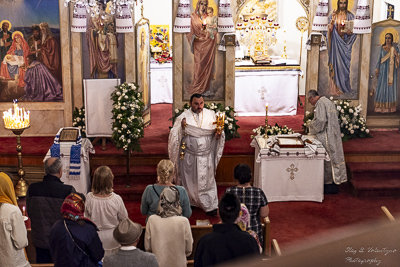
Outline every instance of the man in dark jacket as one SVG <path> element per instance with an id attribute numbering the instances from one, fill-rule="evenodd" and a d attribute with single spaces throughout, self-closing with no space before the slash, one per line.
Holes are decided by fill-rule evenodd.
<path id="1" fill-rule="evenodd" d="M 61 207 L 65 198 L 71 193 L 75 193 L 76 192 L 73 186 L 68 185 L 64 185 L 60 179 L 62 175 L 62 163 L 60 158 L 49 158 L 44 162 L 45 175 L 42 182 L 35 183 L 29 186 L 27 193 L 27 213 L 31 220 L 32 238 L 33 244 L 36 249 L 36 259 L 37 263 L 53 263 L 50 252 L 50 232 L 54 223 L 58 220 L 62 219 L 62 215 L 60 212 Z"/>
<path id="2" fill-rule="evenodd" d="M 221 199 L 219 205 L 219 215 L 222 221 L 222 224 L 213 224 L 213 232 L 203 236 L 198 242 L 195 254 L 194 266 L 196 267 L 211 266 L 237 258 L 247 256 L 259 256 L 259 248 L 255 238 L 248 233 L 241 230 L 235 222 L 241 209 L 239 201 L 235 194 L 225 193 Z"/>

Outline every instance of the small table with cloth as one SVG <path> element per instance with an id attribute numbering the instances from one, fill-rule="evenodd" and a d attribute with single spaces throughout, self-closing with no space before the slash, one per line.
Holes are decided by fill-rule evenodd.
<path id="1" fill-rule="evenodd" d="M 262 189 L 268 197 L 268 202 L 287 201 L 311 201 L 322 202 L 324 197 L 324 160 L 328 160 L 329 158 L 322 144 L 313 136 L 302 136 L 303 140 L 308 139 L 312 141 L 312 145 L 307 145 L 303 148 L 280 148 L 278 152 L 269 146 L 276 136 L 269 137 L 267 141 L 262 136 L 257 136 L 252 141 L 251 146 L 255 147 L 254 180 L 254 186 Z"/>

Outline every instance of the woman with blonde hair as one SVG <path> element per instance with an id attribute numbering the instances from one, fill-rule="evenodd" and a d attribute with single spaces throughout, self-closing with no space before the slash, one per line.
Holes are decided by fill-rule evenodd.
<path id="1" fill-rule="evenodd" d="M 100 231 L 99 236 L 103 244 L 103 247 L 105 251 L 105 256 L 115 254 L 118 250 L 120 246 L 114 238 L 113 233 L 114 228 L 124 219 L 128 218 L 128 213 L 121 197 L 113 192 L 113 182 L 114 176 L 111 170 L 108 166 L 102 166 L 97 168 L 94 174 L 92 185 L 92 191 L 88 193 L 86 197 L 85 216 L 96 224 Z"/>
<path id="2" fill-rule="evenodd" d="M 28 245 L 27 232 L 21 212 L 18 206 L 11 177 L 4 172 L 0 172 L 0 250 L 0 266 L 17 267 L 24 267 L 31 266 L 25 257 L 24 248 Z"/>
<path id="3" fill-rule="evenodd" d="M 147 218 L 152 215 L 156 213 L 161 193 L 166 187 L 174 187 L 178 190 L 180 197 L 180 204 L 182 208 L 182 215 L 188 218 L 191 216 L 192 211 L 190 205 L 189 198 L 186 191 L 184 187 L 180 186 L 177 186 L 172 183 L 174 171 L 174 164 L 169 160 L 161 160 L 157 166 L 157 183 L 152 185 L 148 185 L 145 190 L 142 196 L 141 207 L 141 212 L 143 215 L 147 215 Z"/>

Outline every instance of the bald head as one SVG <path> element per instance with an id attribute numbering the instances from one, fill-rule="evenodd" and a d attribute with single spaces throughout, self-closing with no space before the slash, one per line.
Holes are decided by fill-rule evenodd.
<path id="1" fill-rule="evenodd" d="M 60 178 L 62 173 L 62 163 L 60 158 L 57 158 L 53 157 L 45 160 L 44 167 L 46 175 L 51 175 L 56 176 Z"/>

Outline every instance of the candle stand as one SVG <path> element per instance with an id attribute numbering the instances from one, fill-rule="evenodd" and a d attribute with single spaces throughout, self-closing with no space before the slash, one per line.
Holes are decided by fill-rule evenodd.
<path id="1" fill-rule="evenodd" d="M 18 181 L 15 186 L 15 190 L 16 196 L 21 197 L 25 197 L 27 192 L 28 186 L 29 186 L 27 182 L 24 179 L 25 172 L 23 168 L 22 159 L 22 154 L 21 135 L 25 129 L 29 128 L 29 126 L 24 128 L 18 129 L 8 129 L 10 130 L 16 135 L 17 139 L 17 144 L 16 149 L 18 153 L 18 175 L 20 178 Z"/>

